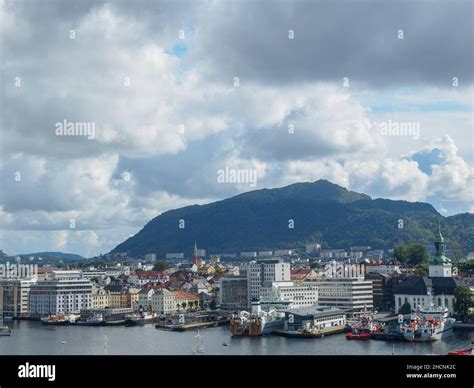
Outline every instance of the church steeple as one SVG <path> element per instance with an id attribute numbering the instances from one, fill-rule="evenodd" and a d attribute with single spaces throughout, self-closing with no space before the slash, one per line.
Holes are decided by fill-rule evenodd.
<path id="1" fill-rule="evenodd" d="M 430 256 L 429 261 L 429 277 L 452 277 L 452 269 L 451 260 L 445 256 L 445 252 L 446 244 L 444 238 L 442 234 L 440 225 L 438 225 L 438 231 L 435 237 L 434 243 L 436 251 L 434 255 Z"/>
<path id="2" fill-rule="evenodd" d="M 444 239 L 441 233 L 441 229 L 439 224 L 438 226 L 438 233 L 435 238 L 434 244 L 436 248 L 436 256 L 441 257 L 444 255 L 445 251 L 445 244 Z"/>
<path id="3" fill-rule="evenodd" d="M 193 264 L 197 264 L 198 258 L 198 250 L 196 242 L 195 243 L 193 251 L 192 262 Z"/>

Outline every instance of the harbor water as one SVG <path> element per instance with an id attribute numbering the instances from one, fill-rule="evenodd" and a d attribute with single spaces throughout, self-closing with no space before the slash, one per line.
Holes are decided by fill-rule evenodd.
<path id="1" fill-rule="evenodd" d="M 196 340 L 196 331 L 178 332 L 165 331 L 157 329 L 152 325 L 128 327 L 122 326 L 113 327 L 57 326 L 47 326 L 35 321 L 15 321 L 7 323 L 12 329 L 11 337 L 0 337 L 0 354 L 5 355 L 171 355 L 192 355 Z M 370 340 L 366 341 L 347 341 L 342 333 L 318 339 L 300 339 L 286 338 L 272 335 L 261 337 L 231 337 L 229 326 L 224 326 L 200 330 L 204 354 L 215 355 L 392 355 L 445 355 L 451 350 L 467 348 L 474 337 L 474 331 L 455 331 L 453 337 L 429 343 L 395 342 Z"/>

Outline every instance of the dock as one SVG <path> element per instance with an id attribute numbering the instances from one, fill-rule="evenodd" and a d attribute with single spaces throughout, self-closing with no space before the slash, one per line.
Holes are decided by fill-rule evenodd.
<path id="1" fill-rule="evenodd" d="M 213 321 L 198 322 L 194 322 L 185 324 L 156 324 L 155 327 L 157 329 L 173 331 L 182 332 L 192 330 L 201 329 L 226 325 L 230 323 L 230 319 L 226 318 L 226 319 L 217 320 Z"/>
<path id="2" fill-rule="evenodd" d="M 337 326 L 339 327 L 334 327 L 320 330 L 320 331 L 312 333 L 308 332 L 289 331 L 285 330 L 276 330 L 271 333 L 283 337 L 292 338 L 319 338 L 330 335 L 340 334 L 345 332 L 345 326 Z"/>

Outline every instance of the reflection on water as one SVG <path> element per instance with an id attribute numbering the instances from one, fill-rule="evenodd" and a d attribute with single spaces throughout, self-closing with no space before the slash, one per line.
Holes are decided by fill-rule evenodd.
<path id="1" fill-rule="evenodd" d="M 155 329 L 153 324 L 140 327 L 122 327 L 46 326 L 38 322 L 28 321 L 16 321 L 7 323 L 13 330 L 12 337 L 0 337 L 0 354 L 13 355 L 45 355 L 62 354 L 64 349 L 64 354 L 83 355 L 100 355 L 107 354 L 124 355 L 128 354 L 139 355 L 191 355 L 195 344 L 195 332 L 171 332 Z M 285 355 L 289 354 L 306 355 L 389 355 L 394 351 L 396 355 L 411 354 L 425 355 L 430 354 L 447 354 L 448 351 L 468 347 L 470 342 L 474 337 L 474 332 L 455 332 L 452 338 L 430 343 L 418 343 L 375 341 L 347 341 L 344 335 L 336 335 L 318 339 L 292 339 L 274 336 L 251 338 L 232 338 L 228 326 L 200 330 L 206 354 L 248 355 Z M 225 341 L 229 346 L 222 346 Z"/>

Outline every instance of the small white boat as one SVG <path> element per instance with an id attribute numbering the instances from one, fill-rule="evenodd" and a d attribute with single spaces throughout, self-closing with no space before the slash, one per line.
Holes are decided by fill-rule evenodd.
<path id="1" fill-rule="evenodd" d="M 12 333 L 11 329 L 7 326 L 0 326 L 0 336 L 11 336 L 11 331 Z"/>

